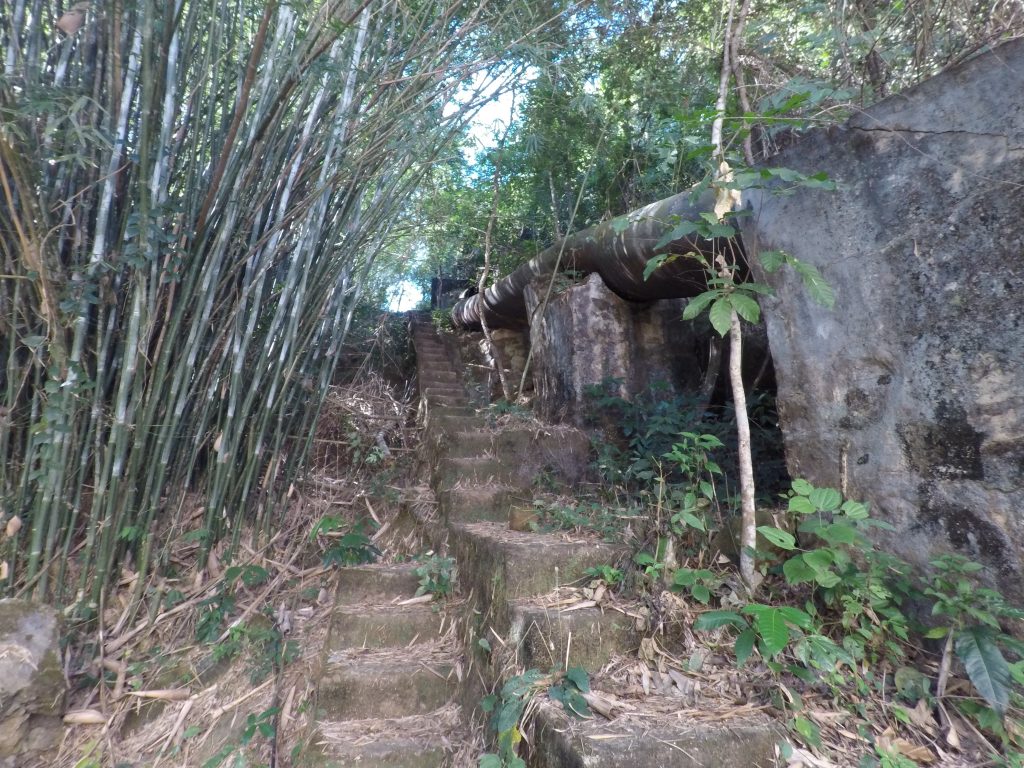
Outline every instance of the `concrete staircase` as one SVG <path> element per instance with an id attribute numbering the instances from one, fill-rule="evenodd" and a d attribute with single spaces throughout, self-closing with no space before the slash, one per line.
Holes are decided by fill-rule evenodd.
<path id="1" fill-rule="evenodd" d="M 475 409 L 462 382 L 457 348 L 436 333 L 427 314 L 413 316 L 412 334 L 418 360 L 422 472 L 437 503 L 427 515 L 420 504 L 409 507 L 426 539 L 456 559 L 461 597 L 442 606 L 399 604 L 416 593 L 417 579 L 412 566 L 367 566 L 343 569 L 326 649 L 317 705 L 324 765 L 381 768 L 477 765 L 468 747 L 469 725 L 484 722 L 478 703 L 514 670 L 536 668 L 544 672 L 576 665 L 596 672 L 615 654 L 635 649 L 639 643 L 630 618 L 592 606 L 563 611 L 538 598 L 584 578 L 587 567 L 614 563 L 625 554 L 622 548 L 586 536 L 509 530 L 510 510 L 529 506 L 539 487 L 571 488 L 587 473 L 589 438 L 576 429 L 525 422 L 498 425 L 485 409 Z M 573 724 L 558 707 L 545 703 L 538 707 L 530 737 L 532 768 L 658 766 L 670 768 L 751 768 L 773 764 L 776 734 L 760 722 L 710 727 L 673 721 L 667 728 L 652 720 L 638 729 L 601 721 Z"/>

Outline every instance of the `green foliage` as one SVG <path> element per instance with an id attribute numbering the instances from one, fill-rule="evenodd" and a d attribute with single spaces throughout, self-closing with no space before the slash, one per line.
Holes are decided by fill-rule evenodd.
<path id="1" fill-rule="evenodd" d="M 989 706 L 1001 717 L 1005 716 L 1009 706 L 1014 681 L 1010 666 L 1000 646 L 1024 657 L 1024 644 L 1004 631 L 1001 622 L 1024 619 L 1024 611 L 1010 605 L 1000 593 L 992 589 L 978 586 L 972 577 L 982 566 L 959 555 L 950 554 L 933 561 L 934 572 L 922 593 L 933 600 L 932 615 L 938 624 L 927 631 L 926 637 L 937 639 L 946 638 L 953 642 L 946 645 L 946 653 L 951 646 L 962 662 L 971 681 Z"/>
<path id="2" fill-rule="evenodd" d="M 329 542 L 322 555 L 323 565 L 351 566 L 370 563 L 376 560 L 381 554 L 367 533 L 374 525 L 370 520 L 363 518 L 350 525 L 340 518 L 328 515 L 323 517 L 314 527 L 310 535 L 310 540 L 315 540 L 319 536 L 323 536 Z"/>
<path id="3" fill-rule="evenodd" d="M 594 580 L 600 581 L 610 587 L 616 586 L 622 582 L 623 578 L 623 574 L 621 570 L 609 565 L 598 565 L 584 569 L 584 574 Z"/>
<path id="4" fill-rule="evenodd" d="M 420 582 L 415 595 L 431 594 L 436 599 L 442 599 L 452 594 L 456 564 L 453 558 L 438 555 L 432 552 L 417 557 L 418 565 L 414 570 Z"/>
<path id="5" fill-rule="evenodd" d="M 518 746 L 522 742 L 525 725 L 522 721 L 529 701 L 546 689 L 551 699 L 559 703 L 571 717 L 591 717 L 591 712 L 583 696 L 590 691 L 589 675 L 580 667 L 574 667 L 562 672 L 556 672 L 546 675 L 533 668 L 509 678 L 498 695 L 490 694 L 481 701 L 483 712 L 492 713 L 492 727 L 497 733 L 499 752 L 482 755 L 479 764 L 481 768 L 525 768 L 526 763 L 518 753 Z"/>

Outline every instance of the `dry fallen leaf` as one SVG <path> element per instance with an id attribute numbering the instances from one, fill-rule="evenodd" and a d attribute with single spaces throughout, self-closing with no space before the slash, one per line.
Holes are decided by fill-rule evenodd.
<path id="1" fill-rule="evenodd" d="M 60 16 L 56 23 L 57 28 L 67 36 L 73 36 L 84 24 L 86 12 L 89 8 L 89 2 L 78 2 Z"/>
<path id="2" fill-rule="evenodd" d="M 881 750 L 892 753 L 894 752 L 904 756 L 920 764 L 926 765 L 936 762 L 937 758 L 930 748 L 922 745 L 915 745 L 903 738 L 896 737 L 892 728 L 888 728 L 878 738 L 876 743 Z"/>
<path id="3" fill-rule="evenodd" d="M 188 699 L 192 693 L 187 689 L 151 689 L 153 690 L 131 691 L 125 694 L 129 696 L 170 701 L 182 701 Z"/>

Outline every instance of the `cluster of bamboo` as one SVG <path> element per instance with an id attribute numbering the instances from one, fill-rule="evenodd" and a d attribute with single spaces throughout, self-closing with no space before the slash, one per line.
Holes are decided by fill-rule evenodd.
<path id="1" fill-rule="evenodd" d="M 134 573 L 136 603 L 169 553 L 165 532 L 182 513 L 179 501 L 189 487 L 203 494 L 205 511 L 197 533 L 207 547 L 227 534 L 237 536 L 243 512 L 266 532 L 274 525 L 276 505 L 299 469 L 343 340 L 377 255 L 430 164 L 447 152 L 491 87 L 515 65 L 501 54 L 537 26 L 530 4 L 444 0 L 327 0 L 324 4 L 265 0 L 121 0 L 76 4 L 67 14 L 48 19 L 39 0 L 12 0 L 0 14 L 0 351 L 0 522 L 18 517 L 17 545 L 0 549 L 9 589 L 73 605 L 82 618 L 93 614 L 105 587 L 127 562 Z M 471 74 L 487 68 L 478 90 L 466 89 Z"/>

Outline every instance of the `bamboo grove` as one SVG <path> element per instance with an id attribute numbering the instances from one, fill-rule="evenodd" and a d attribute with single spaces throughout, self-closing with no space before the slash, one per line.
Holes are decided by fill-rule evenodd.
<path id="1" fill-rule="evenodd" d="M 508 77 L 516 66 L 506 52 L 551 16 L 521 3 L 447 0 L 330 0 L 323 4 L 250 0 L 120 0 L 79 3 L 64 11 L 37 0 L 12 0 L 0 9 L 0 357 L 0 503 L 8 537 L 0 543 L 6 591 L 54 600 L 82 619 L 93 615 L 105 588 L 124 566 L 136 573 L 133 598 L 138 604 L 152 575 L 169 561 L 167 530 L 185 525 L 184 493 L 194 491 L 202 500 L 202 519 L 187 522 L 208 549 L 218 539 L 237 536 L 243 518 L 269 532 L 283 493 L 296 476 L 351 317 L 374 260 L 422 175 L 450 148 L 483 96 L 466 85 Z"/>

